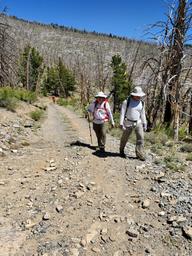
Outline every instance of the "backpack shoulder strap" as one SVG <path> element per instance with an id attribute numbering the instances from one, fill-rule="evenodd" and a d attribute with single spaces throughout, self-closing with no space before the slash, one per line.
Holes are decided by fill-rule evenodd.
<path id="1" fill-rule="evenodd" d="M 94 109 L 97 107 L 98 103 L 95 99 L 94 104 Z"/>
<path id="2" fill-rule="evenodd" d="M 106 104 L 108 101 L 107 97 L 104 102 L 104 108 L 107 112 Z"/>
<path id="3" fill-rule="evenodd" d="M 107 112 L 106 104 L 108 101 L 107 97 L 104 102 L 103 106 L 106 112 Z M 96 106 L 97 108 L 98 102 L 96 101 L 93 103 L 95 104 L 94 109 L 95 111 Z"/>
<path id="4" fill-rule="evenodd" d="M 145 102 L 142 100 L 141 99 L 142 105 L 142 111 L 144 107 L 145 106 Z"/>
<path id="5" fill-rule="evenodd" d="M 127 112 L 130 102 L 130 96 L 128 96 L 127 101 L 125 113 L 125 117 L 127 113 Z"/>

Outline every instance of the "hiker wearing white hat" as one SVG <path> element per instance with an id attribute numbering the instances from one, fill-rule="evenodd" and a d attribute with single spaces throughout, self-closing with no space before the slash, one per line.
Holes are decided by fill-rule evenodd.
<path id="1" fill-rule="evenodd" d="M 141 97 L 145 96 L 145 94 L 140 86 L 136 86 L 131 93 L 132 96 Z"/>
<path id="2" fill-rule="evenodd" d="M 95 100 L 89 105 L 88 110 L 89 113 L 92 113 L 93 119 L 93 129 L 95 132 L 97 139 L 99 148 L 101 152 L 105 152 L 106 136 L 106 124 L 110 119 L 113 128 L 114 126 L 114 122 L 113 117 L 109 103 L 106 95 L 102 92 L 98 92 L 95 96 Z"/>
<path id="3" fill-rule="evenodd" d="M 136 86 L 133 90 L 130 95 L 123 103 L 121 108 L 120 125 L 120 126 L 123 131 L 122 136 L 120 142 L 120 153 L 121 157 L 127 158 L 125 154 L 124 149 L 129 138 L 133 130 L 135 131 L 136 137 L 136 147 L 135 149 L 136 155 L 139 159 L 144 161 L 145 160 L 144 147 L 144 133 L 147 129 L 147 122 L 145 112 L 145 107 L 144 103 L 142 99 L 145 95 L 145 94 L 140 86 Z"/>
<path id="4" fill-rule="evenodd" d="M 107 98 L 107 95 L 106 95 L 101 91 L 99 92 L 95 95 L 95 98 Z"/>

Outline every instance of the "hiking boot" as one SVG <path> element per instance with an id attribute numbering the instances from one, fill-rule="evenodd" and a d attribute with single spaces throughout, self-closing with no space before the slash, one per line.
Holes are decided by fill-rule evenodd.
<path id="1" fill-rule="evenodd" d="M 120 151 L 120 157 L 125 158 L 126 158 L 126 153 L 125 155 L 124 151 Z"/>
<path id="2" fill-rule="evenodd" d="M 105 153 L 105 148 L 100 148 L 100 152 L 103 153 Z"/>
<path id="3" fill-rule="evenodd" d="M 137 158 L 142 161 L 145 161 L 146 159 L 146 157 L 142 155 L 140 155 L 138 156 L 137 154 Z"/>
<path id="4" fill-rule="evenodd" d="M 137 145 L 136 148 L 135 152 L 138 159 L 142 161 L 145 161 L 146 159 L 143 147 L 142 145 Z"/>
<path id="5" fill-rule="evenodd" d="M 145 157 L 140 158 L 142 157 L 138 158 L 139 160 L 144 161 L 146 160 Z"/>

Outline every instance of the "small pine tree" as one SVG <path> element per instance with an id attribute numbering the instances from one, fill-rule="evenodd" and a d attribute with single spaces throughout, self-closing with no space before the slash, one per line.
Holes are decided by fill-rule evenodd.
<path id="1" fill-rule="evenodd" d="M 58 67 L 59 83 L 59 87 L 60 95 L 66 98 L 70 96 L 71 94 L 75 89 L 75 78 L 71 71 L 67 69 L 65 65 L 62 62 L 60 58 L 59 61 Z"/>
<path id="2" fill-rule="evenodd" d="M 131 90 L 132 85 L 132 81 L 128 80 L 128 75 L 126 71 L 127 68 L 125 63 L 122 63 L 122 60 L 120 56 L 119 55 L 115 55 L 112 57 L 111 66 L 113 70 L 112 84 L 114 91 L 114 103 L 113 112 L 115 113 L 117 109 L 119 109 L 120 106 L 122 102 L 129 94 Z"/>
<path id="3" fill-rule="evenodd" d="M 47 68 L 46 73 L 46 77 L 43 82 L 43 84 L 42 91 L 44 95 L 47 95 L 47 93 L 50 93 L 54 95 L 58 95 L 59 81 L 59 75 L 57 66 L 52 66 L 54 67 Z"/>
<path id="4" fill-rule="evenodd" d="M 39 52 L 34 48 L 29 45 L 27 45 L 24 49 L 23 53 L 21 55 L 20 59 L 18 76 L 20 81 L 25 88 L 29 90 L 35 91 L 38 79 L 40 72 L 42 72 L 41 68 L 42 62 L 43 64 L 43 59 Z"/>
<path id="5" fill-rule="evenodd" d="M 49 68 L 47 68 L 46 75 L 46 76 L 43 82 L 42 92 L 43 92 L 45 96 L 48 93 L 50 93 L 54 95 L 58 95 L 65 98 L 69 97 L 71 94 L 75 89 L 75 78 L 71 72 L 65 66 L 59 58 L 59 62 L 57 66 L 53 66 Z"/>

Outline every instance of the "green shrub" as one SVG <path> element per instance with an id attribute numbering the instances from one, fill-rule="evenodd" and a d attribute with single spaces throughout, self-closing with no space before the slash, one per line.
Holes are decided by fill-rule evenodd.
<path id="1" fill-rule="evenodd" d="M 182 140 L 187 143 L 192 143 L 192 136 L 190 135 L 189 135 L 185 136 L 186 137 Z"/>
<path id="2" fill-rule="evenodd" d="M 17 102 L 16 98 L 7 98 L 5 99 L 0 99 L 0 107 L 3 107 L 10 111 L 13 111 L 14 112 L 16 108 L 17 104 Z"/>
<path id="3" fill-rule="evenodd" d="M 37 110 L 30 112 L 30 115 L 32 119 L 36 121 L 40 120 L 40 119 L 43 115 L 44 111 L 42 110 Z"/>
<path id="4" fill-rule="evenodd" d="M 183 145 L 182 145 L 180 149 L 182 152 L 186 152 L 191 153 L 192 151 L 192 144 L 187 144 L 187 143 Z"/>
<path id="5" fill-rule="evenodd" d="M 16 106 L 17 104 L 17 100 L 14 94 L 14 90 L 9 87 L 4 87 L 0 88 L 0 107 L 3 107 L 11 111 L 15 111 Z"/>
<path id="6" fill-rule="evenodd" d="M 10 111 L 14 112 L 17 106 L 17 99 L 13 97 L 14 98 L 8 98 L 6 104 L 6 109 Z"/>
<path id="7" fill-rule="evenodd" d="M 161 131 L 162 132 L 158 131 L 160 132 L 154 131 L 153 131 L 149 133 L 145 133 L 145 141 L 151 144 L 159 144 L 166 145 L 166 144 L 168 140 L 168 136 L 164 133 Z"/>
<path id="8" fill-rule="evenodd" d="M 167 168 L 174 171 L 184 171 L 185 170 L 185 166 L 181 163 L 171 162 L 167 162 L 166 165 Z"/>
<path id="9" fill-rule="evenodd" d="M 163 135 L 161 134 L 165 135 L 164 140 L 167 136 L 167 138 L 172 138 L 173 136 L 173 129 L 170 127 L 165 126 L 165 125 L 160 124 L 156 126 L 154 130 L 155 133 L 158 134 Z"/>
<path id="10" fill-rule="evenodd" d="M 161 144 L 155 144 L 151 146 L 151 151 L 156 154 L 160 156 L 162 156 L 164 152 L 163 145 Z"/>
<path id="11" fill-rule="evenodd" d="M 172 154 L 173 155 L 166 156 L 164 159 L 165 165 L 166 163 L 166 168 L 167 168 L 174 171 L 184 171 L 185 169 L 185 168 L 184 164 L 180 161 L 178 157 Z"/>
<path id="12" fill-rule="evenodd" d="M 186 125 L 184 126 L 179 128 L 179 140 L 184 140 L 186 138 L 187 134 L 187 126 Z"/>
<path id="13" fill-rule="evenodd" d="M 152 145 L 156 143 L 157 141 L 157 137 L 155 133 L 153 132 L 149 132 L 151 133 L 145 133 L 145 143 L 149 144 L 153 144 Z"/>
<path id="14" fill-rule="evenodd" d="M 186 158 L 186 161 L 192 161 L 192 153 L 189 153 Z"/>
<path id="15" fill-rule="evenodd" d="M 17 100 L 20 100 L 25 101 L 31 103 L 35 101 L 36 99 L 37 98 L 35 93 L 33 92 L 28 91 L 23 89 L 16 89 L 9 87 L 3 87 L 1 88 L 0 89 L 0 107 L 4 107 L 8 109 L 9 110 L 14 111 L 16 107 Z"/>
<path id="16" fill-rule="evenodd" d="M 57 104 L 61 106 L 68 107 L 66 106 L 71 107 L 75 110 L 79 110 L 77 111 L 83 112 L 83 108 L 80 104 L 79 100 L 77 98 L 73 97 L 70 97 L 66 98 L 60 98 L 57 100 Z"/>
<path id="17" fill-rule="evenodd" d="M 14 91 L 15 95 L 16 98 L 22 101 L 23 101 L 31 103 L 35 102 L 37 100 L 37 96 L 36 96 L 35 92 L 28 91 L 24 89 L 18 89 Z"/>
<path id="18" fill-rule="evenodd" d="M 161 166 L 165 166 L 165 164 L 163 160 L 164 159 L 155 159 L 154 162 L 155 164 Z"/>
<path id="19" fill-rule="evenodd" d="M 69 105 L 68 100 L 63 98 L 59 98 L 57 101 L 57 104 L 61 106 L 68 106 Z"/>

